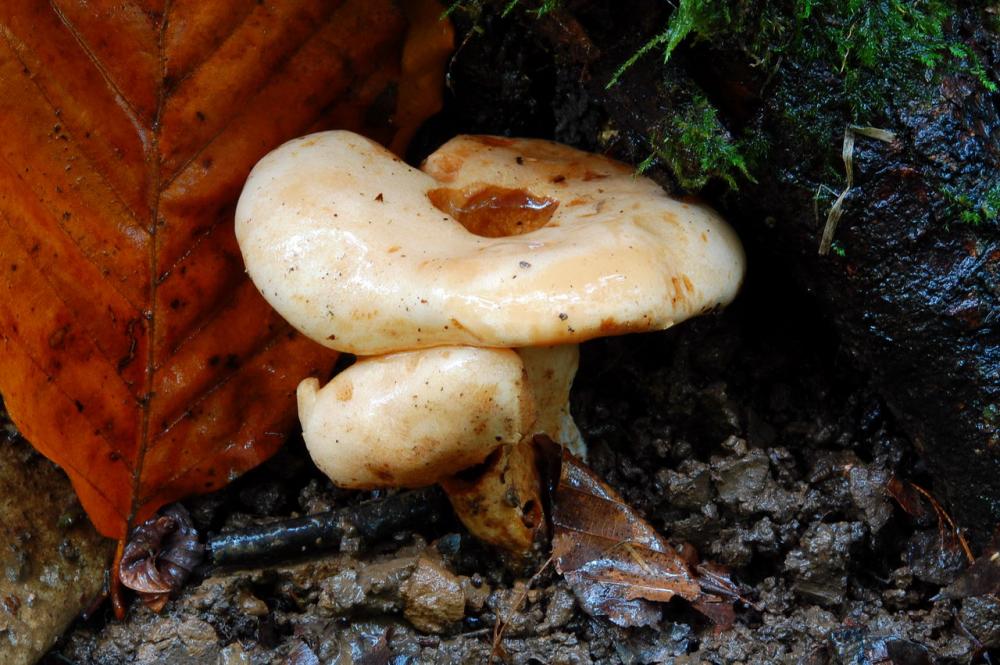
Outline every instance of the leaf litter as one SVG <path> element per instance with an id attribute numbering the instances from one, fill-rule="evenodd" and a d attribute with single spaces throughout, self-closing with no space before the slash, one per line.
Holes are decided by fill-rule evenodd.
<path id="1" fill-rule="evenodd" d="M 677 596 L 687 601 L 721 630 L 731 627 L 734 620 L 734 604 L 738 601 L 751 604 L 745 592 L 732 580 L 724 567 L 709 563 L 697 563 L 693 547 L 686 547 L 684 557 L 611 488 L 571 453 L 563 449 L 557 483 L 551 494 L 552 552 L 557 571 L 568 581 L 584 611 L 593 616 L 603 616 L 622 627 L 653 626 L 661 619 L 661 609 L 658 603 L 665 603 Z"/>

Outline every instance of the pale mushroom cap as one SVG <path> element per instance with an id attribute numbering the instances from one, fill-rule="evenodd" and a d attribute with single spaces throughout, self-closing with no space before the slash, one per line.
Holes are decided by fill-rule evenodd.
<path id="1" fill-rule="evenodd" d="M 533 402 L 520 358 L 511 350 L 464 347 L 444 347 L 360 359 L 321 388 L 314 377 L 301 382 L 298 388 L 299 415 L 306 445 L 316 465 L 339 486 L 350 488 L 423 486 L 482 462 L 498 445 L 518 443 L 534 421 Z"/>
<path id="2" fill-rule="evenodd" d="M 295 327 L 327 347 L 363 355 L 443 345 L 511 347 L 578 342 L 598 336 L 663 328 L 732 300 L 744 273 L 744 255 L 734 232 L 709 208 L 668 198 L 659 186 L 619 163 L 547 141 L 459 136 L 427 159 L 426 173 L 413 169 L 373 142 L 347 131 L 317 133 L 285 144 L 260 161 L 250 174 L 236 212 L 236 232 L 249 274 L 266 299 Z M 488 185 L 526 191 L 533 203 L 547 198 L 559 203 L 548 224 L 520 236 L 478 237 L 432 204 L 427 192 L 439 190 L 459 204 Z"/>

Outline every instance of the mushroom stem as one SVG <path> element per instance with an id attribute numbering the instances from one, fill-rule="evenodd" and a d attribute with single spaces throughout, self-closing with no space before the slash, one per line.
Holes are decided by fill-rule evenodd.
<path id="1" fill-rule="evenodd" d="M 533 433 L 546 435 L 567 448 L 577 457 L 586 459 L 586 444 L 571 414 L 569 401 L 571 388 L 579 365 L 579 344 L 565 344 L 550 346 L 524 347 L 516 349 L 524 364 L 529 387 L 534 397 L 537 414 Z"/>
<path id="2" fill-rule="evenodd" d="M 541 484 L 532 435 L 513 446 L 504 446 L 493 453 L 486 463 L 440 482 L 456 513 L 468 529 L 480 539 L 508 550 L 524 551 L 530 548 L 537 531 L 544 523 L 541 506 Z M 572 385 L 579 363 L 579 347 L 576 343 L 550 346 L 526 347 L 515 349 L 523 362 L 528 386 L 533 397 L 536 415 L 530 434 L 544 434 L 583 459 L 586 454 L 586 445 L 570 412 L 569 398 Z"/>
<path id="3" fill-rule="evenodd" d="M 448 497 L 456 514 L 469 531 L 480 540 L 512 552 L 524 552 L 530 549 L 538 530 L 544 523 L 541 498 L 541 482 L 532 437 L 527 437 L 518 444 L 497 449 L 484 464 L 441 481 L 441 485 Z"/>

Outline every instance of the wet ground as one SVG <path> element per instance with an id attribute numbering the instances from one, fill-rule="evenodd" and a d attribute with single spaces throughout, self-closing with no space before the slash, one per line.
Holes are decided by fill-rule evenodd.
<path id="1" fill-rule="evenodd" d="M 960 552 L 944 546 L 934 513 L 918 520 L 907 514 L 886 494 L 885 484 L 892 475 L 934 490 L 914 450 L 865 381 L 843 358 L 828 326 L 764 250 L 750 246 L 750 282 L 730 310 L 665 332 L 597 341 L 585 345 L 572 406 L 589 445 L 591 466 L 673 541 L 691 543 L 704 558 L 730 566 L 737 578 L 754 590 L 758 608 L 740 607 L 734 628 L 719 632 L 677 599 L 664 607 L 662 621 L 654 628 L 624 629 L 582 613 L 567 585 L 544 563 L 547 551 L 518 566 L 470 540 L 452 520 L 427 530 L 416 527 L 366 553 L 353 552 L 350 537 L 338 553 L 238 570 L 206 570 L 158 615 L 134 603 L 125 622 L 110 620 L 106 612 L 76 626 L 50 656 L 50 662 L 107 665 L 131 663 L 486 663 L 492 656 L 497 663 L 867 663 L 982 662 L 984 649 L 1000 647 L 1000 600 L 986 596 L 957 602 L 931 599 L 965 564 Z M 349 505 L 371 495 L 336 490 L 312 468 L 300 444 L 291 444 L 279 457 L 222 492 L 187 502 L 197 525 L 212 530 Z"/>

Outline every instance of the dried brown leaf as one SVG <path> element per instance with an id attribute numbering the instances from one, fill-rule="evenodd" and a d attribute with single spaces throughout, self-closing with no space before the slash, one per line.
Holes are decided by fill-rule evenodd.
<path id="1" fill-rule="evenodd" d="M 0 389 L 13 420 L 32 443 L 67 472 L 92 521 L 103 534 L 120 539 L 164 504 L 190 494 L 217 489 L 274 453 L 295 421 L 294 387 L 305 375 L 326 375 L 335 361 L 332 353 L 294 332 L 264 301 L 246 277 L 233 231 L 234 204 L 252 164 L 280 143 L 304 133 L 337 127 L 360 131 L 399 148 L 439 102 L 445 56 L 451 45 L 450 27 L 437 21 L 442 7 L 430 0 L 212 0 L 4 0 L 0 5 L 0 203 Z"/>
<path id="2" fill-rule="evenodd" d="M 136 527 L 131 534 L 125 546 L 119 566 L 119 575 L 123 585 L 139 593 L 144 603 L 156 611 L 162 609 L 172 593 L 182 588 L 192 572 L 203 560 L 205 548 L 199 540 L 198 534 L 186 509 L 179 504 L 172 504 L 164 509 L 161 514 Z"/>
<path id="3" fill-rule="evenodd" d="M 720 568 L 699 566 L 700 574 L 658 533 L 622 500 L 620 496 L 570 453 L 563 451 L 559 482 L 552 495 L 553 551 L 557 569 L 571 585 L 586 612 L 604 616 L 622 626 L 652 625 L 659 620 L 660 610 L 653 602 L 666 602 L 679 595 L 723 628 L 731 625 L 733 617 L 732 602 L 740 597 L 739 591 Z"/>
<path id="4" fill-rule="evenodd" d="M 886 490 L 889 494 L 907 514 L 917 520 L 921 521 L 928 518 L 928 512 L 920 495 L 909 482 L 904 481 L 895 476 L 891 476 L 885 486 Z"/>
<path id="5" fill-rule="evenodd" d="M 908 481 L 903 481 L 893 476 L 888 481 L 886 487 L 888 492 L 908 514 L 918 520 L 926 517 L 926 510 L 920 500 L 920 496 L 931 506 L 937 518 L 940 537 L 941 549 L 949 551 L 961 551 L 969 562 L 973 562 L 974 558 L 970 547 L 960 528 L 930 492 L 916 484 Z"/>

